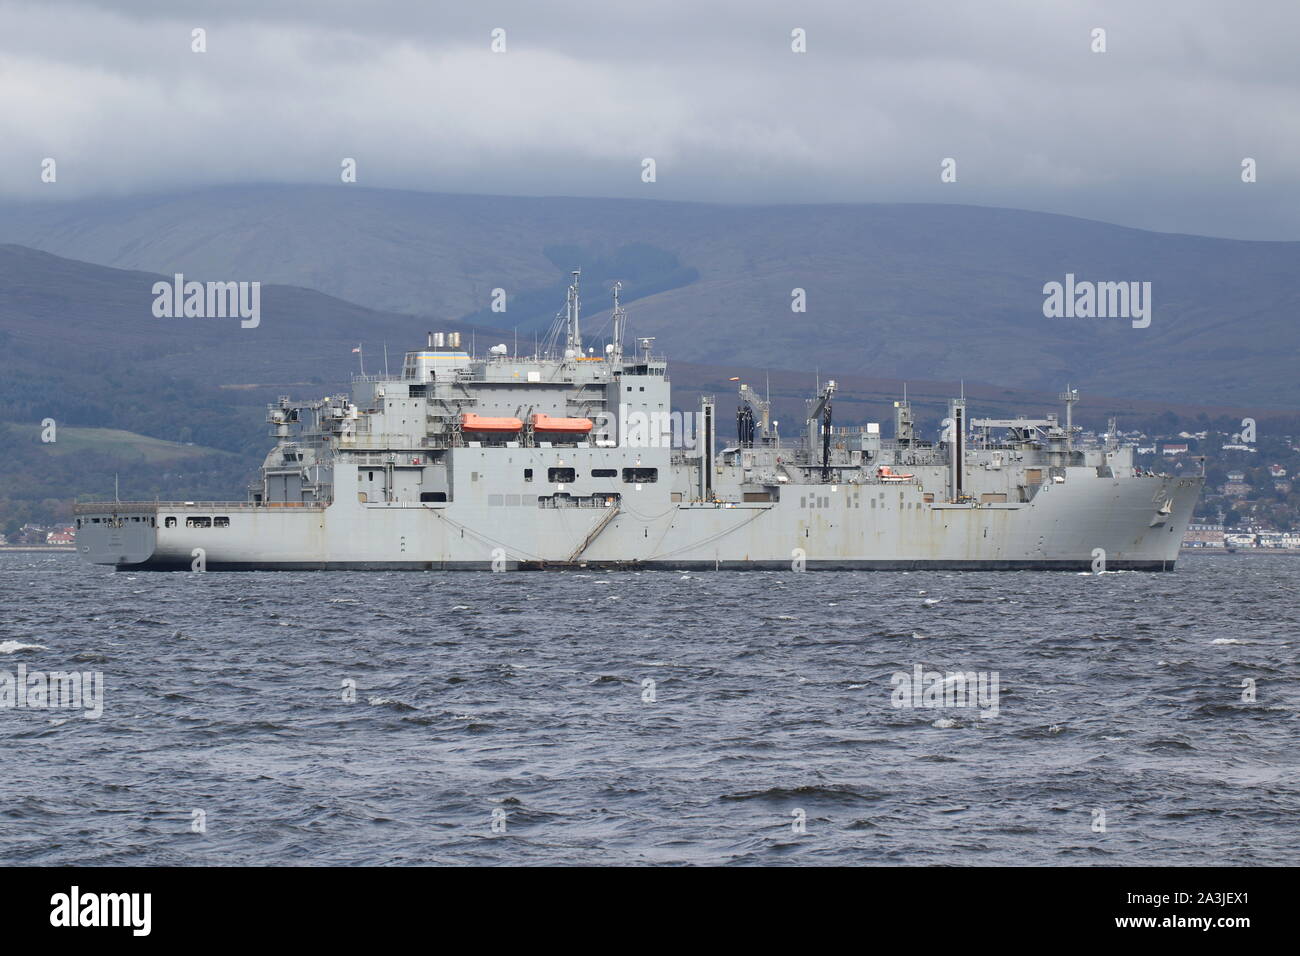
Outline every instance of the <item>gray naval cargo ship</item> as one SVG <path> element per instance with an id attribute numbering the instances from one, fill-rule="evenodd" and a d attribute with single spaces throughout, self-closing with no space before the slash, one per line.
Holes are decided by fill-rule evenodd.
<path id="1" fill-rule="evenodd" d="M 624 353 L 625 314 L 614 288 L 613 331 L 603 349 L 584 348 L 576 272 L 565 309 L 531 358 L 495 344 L 483 358 L 463 350 L 459 333 L 429 333 L 427 347 L 407 352 L 400 375 L 355 376 L 352 393 L 302 403 L 283 398 L 268 410 L 275 444 L 245 502 L 106 502 L 76 505 L 77 550 L 90 561 L 132 570 L 475 569 L 650 567 L 714 569 L 961 569 L 1172 570 L 1205 478 L 1146 473 L 1113 436 L 1085 445 L 1070 418 L 1077 392 L 1066 388 L 1064 423 L 1054 413 L 1042 418 L 968 418 L 964 398 L 951 400 L 943 432 L 931 441 L 918 435 L 908 401 L 895 402 L 892 439 L 875 424 L 850 429 L 832 426 L 833 381 L 819 388 L 793 441 L 782 436 L 765 399 L 740 383 L 736 442 L 719 441 L 715 400 L 706 397 L 690 412 L 673 411 L 667 365 L 646 338 Z"/>

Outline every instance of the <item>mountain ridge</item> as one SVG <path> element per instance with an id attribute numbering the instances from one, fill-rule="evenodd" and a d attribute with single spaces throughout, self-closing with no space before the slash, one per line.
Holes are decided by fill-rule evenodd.
<path id="1" fill-rule="evenodd" d="M 301 285 L 378 312 L 437 316 L 528 333 L 562 305 L 545 303 L 580 261 L 561 267 L 545 251 L 568 245 L 615 264 L 638 244 L 647 262 L 643 296 L 625 288 L 633 335 L 654 335 L 663 351 L 697 363 L 813 370 L 847 362 L 873 377 L 982 380 L 1048 392 L 1068 380 L 1086 380 L 1105 394 L 1155 401 L 1286 409 L 1300 404 L 1300 387 L 1284 356 L 1300 349 L 1300 333 L 1292 320 L 1300 302 L 1290 280 L 1300 243 L 1275 240 L 1234 240 L 1155 232 L 1056 214 L 979 206 L 928 204 L 723 205 L 667 201 L 453 195 L 334 186 L 223 186 L 143 197 L 0 205 L 0 239 L 114 267 Z M 1134 329 L 1123 319 L 1049 319 L 1042 316 L 1043 285 L 1069 274 L 1092 281 L 1151 281 L 1155 306 L 1150 329 Z M 607 320 L 606 293 L 612 274 L 584 288 L 594 329 Z M 490 312 L 493 289 L 506 292 L 507 312 Z M 794 289 L 804 289 L 808 312 L 790 312 Z"/>

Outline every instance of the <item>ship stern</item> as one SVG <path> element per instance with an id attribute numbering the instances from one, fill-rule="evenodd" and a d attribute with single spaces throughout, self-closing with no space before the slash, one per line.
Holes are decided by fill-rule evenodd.
<path id="1" fill-rule="evenodd" d="M 120 567 L 140 566 L 147 563 L 154 553 L 157 545 L 157 515 L 155 506 L 127 505 L 112 503 L 74 505 L 76 536 L 76 549 L 81 558 L 92 563 Z"/>

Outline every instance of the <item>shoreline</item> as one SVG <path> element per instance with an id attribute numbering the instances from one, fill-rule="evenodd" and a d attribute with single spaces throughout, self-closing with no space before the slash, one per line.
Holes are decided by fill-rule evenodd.
<path id="1" fill-rule="evenodd" d="M 1288 556 L 1300 555 L 1300 549 L 1264 548 L 1241 548 L 1230 551 L 1223 548 L 1180 548 L 1179 556 L 1191 554 L 1206 554 L 1220 556 L 1226 556 L 1246 554 L 1262 554 Z"/>

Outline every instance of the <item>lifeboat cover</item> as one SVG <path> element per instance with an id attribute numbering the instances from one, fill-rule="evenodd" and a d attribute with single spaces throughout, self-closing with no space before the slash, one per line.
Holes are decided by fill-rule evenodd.
<path id="1" fill-rule="evenodd" d="M 584 418 L 559 418 L 539 413 L 533 416 L 533 426 L 535 431 L 578 433 L 585 433 L 590 432 L 593 426 L 591 420 Z"/>

